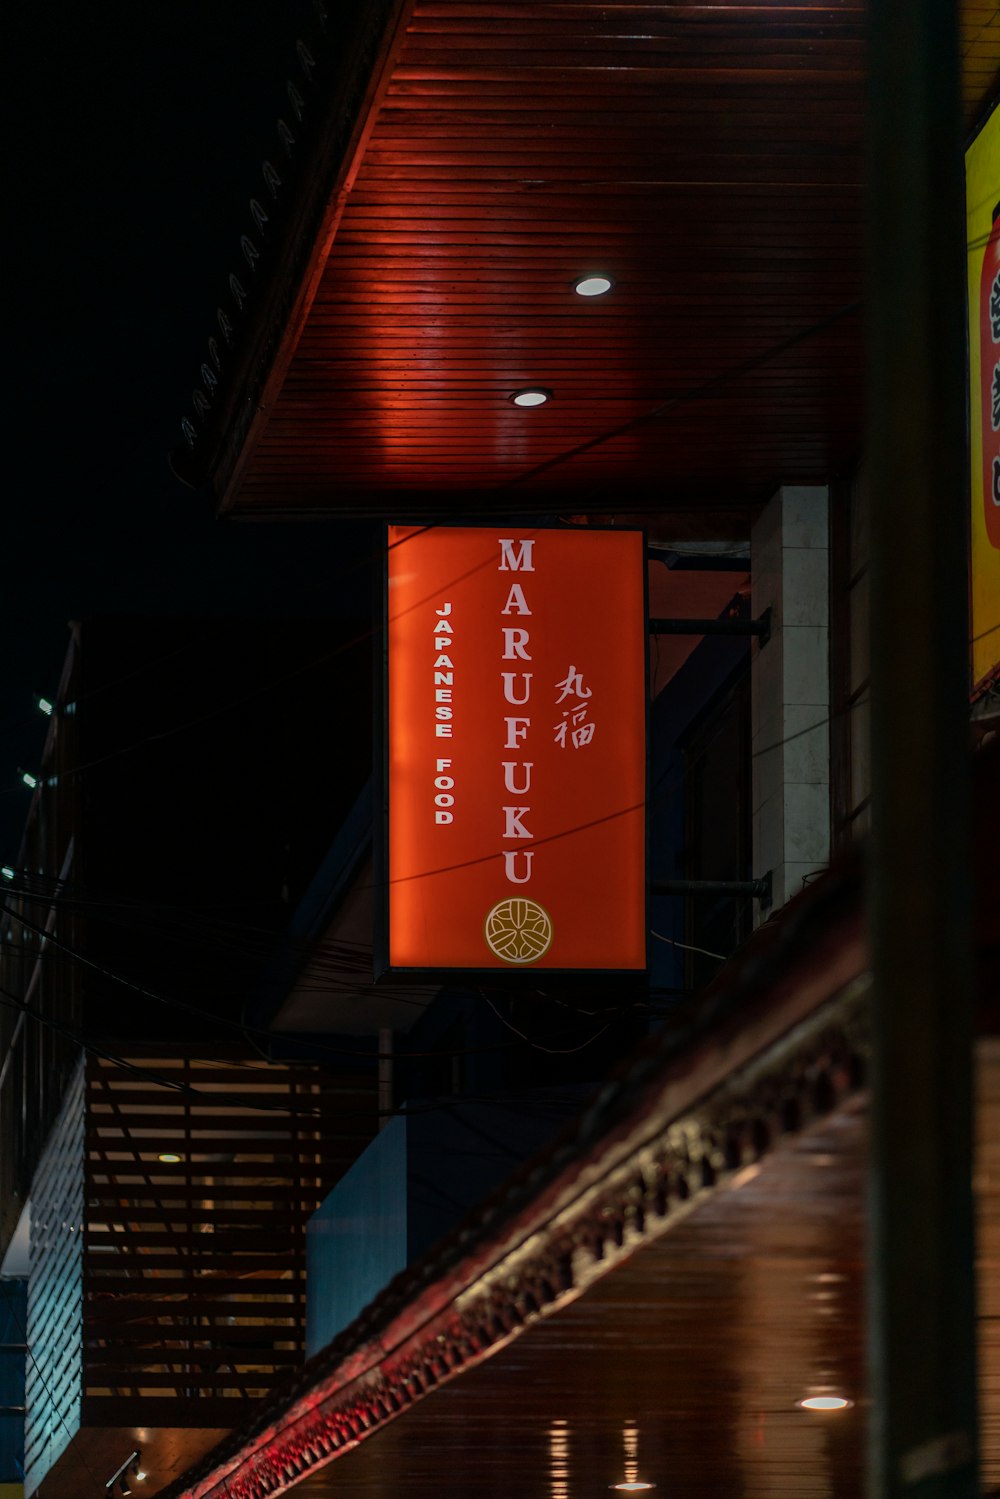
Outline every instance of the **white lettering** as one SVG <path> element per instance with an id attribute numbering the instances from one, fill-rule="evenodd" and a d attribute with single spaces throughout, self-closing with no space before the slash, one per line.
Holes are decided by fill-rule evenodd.
<path id="1" fill-rule="evenodd" d="M 453 693 L 451 688 L 437 688 L 435 691 L 435 701 L 439 703 L 450 703 L 453 699 Z"/>
<path id="2" fill-rule="evenodd" d="M 503 835 L 505 839 L 516 838 L 533 838 L 533 834 L 522 823 L 521 818 L 531 810 L 527 806 L 505 806 L 502 808 L 505 818 L 505 831 Z"/>
<path id="3" fill-rule="evenodd" d="M 498 538 L 501 549 L 502 559 L 498 570 L 508 571 L 513 570 L 535 571 L 532 559 L 534 540 L 523 540 L 518 543 L 516 552 L 514 539 L 502 539 Z"/>
<path id="4" fill-rule="evenodd" d="M 527 883 L 531 877 L 531 866 L 535 851 L 512 850 L 504 852 L 505 875 L 508 881 L 519 884 Z M 516 872 L 516 862 L 519 857 L 524 860 L 524 874 L 519 876 Z"/>
<path id="5" fill-rule="evenodd" d="M 446 616 L 451 614 L 452 606 L 450 602 L 446 602 L 443 606 L 435 611 L 436 615 L 441 616 Z"/>
<path id="6" fill-rule="evenodd" d="M 435 822 L 438 824 L 449 824 L 453 822 L 454 818 L 452 812 L 442 811 L 435 812 Z"/>
<path id="7" fill-rule="evenodd" d="M 449 790 L 453 788 L 455 783 L 453 777 L 446 775 L 438 775 L 434 781 L 434 785 L 440 790 Z"/>
<path id="8" fill-rule="evenodd" d="M 519 673 L 524 684 L 523 696 L 517 698 L 514 694 L 514 682 L 516 673 L 501 673 L 504 686 L 504 695 L 507 702 L 516 705 L 522 705 L 528 702 L 530 695 L 530 685 L 532 674 Z"/>
<path id="9" fill-rule="evenodd" d="M 522 740 L 526 738 L 527 732 L 531 722 L 530 718 L 505 717 L 504 721 L 507 727 L 507 736 L 504 748 L 516 748 Z"/>
<path id="10" fill-rule="evenodd" d="M 434 673 L 434 681 L 435 685 L 451 685 L 453 682 L 453 671 L 439 671 Z"/>
<path id="11" fill-rule="evenodd" d="M 436 769 L 439 773 L 451 768 L 452 764 L 452 760 L 449 758 L 438 758 L 436 761 Z"/>
<path id="12" fill-rule="evenodd" d="M 450 723 L 439 723 L 435 725 L 435 731 L 436 737 L 453 737 L 452 726 Z"/>
<path id="13" fill-rule="evenodd" d="M 505 788 L 509 793 L 521 795 L 527 794 L 530 789 L 533 762 L 521 762 L 521 767 L 524 773 L 524 783 L 521 787 L 514 784 L 514 772 L 517 767 L 518 762 L 502 762 L 504 773 L 504 782 Z"/>
<path id="14" fill-rule="evenodd" d="M 450 649 L 453 643 L 448 637 L 435 635 L 434 644 L 435 650 L 441 651 Z"/>
<path id="15" fill-rule="evenodd" d="M 450 807 L 454 805 L 455 801 L 454 796 L 446 792 L 443 792 L 436 795 L 434 799 L 436 806 L 443 807 Z"/>
<path id="16" fill-rule="evenodd" d="M 435 719 L 440 720 L 451 720 L 453 716 L 453 708 L 445 706 L 440 706 L 435 708 Z"/>
<path id="17" fill-rule="evenodd" d="M 435 625 L 435 634 L 453 634 L 453 626 L 446 620 L 438 620 Z"/>
<path id="18" fill-rule="evenodd" d="M 447 655 L 439 655 L 434 663 L 434 667 L 437 668 L 445 667 L 449 669 L 453 670 L 453 663 Z"/>
<path id="19" fill-rule="evenodd" d="M 504 652 L 503 659 L 510 660 L 519 657 L 524 660 L 532 660 L 525 647 L 529 639 L 529 632 L 525 629 L 509 627 L 503 627 L 502 631 L 504 638 Z"/>
<path id="20" fill-rule="evenodd" d="M 529 615 L 533 612 L 529 608 L 521 585 L 515 583 L 511 588 L 505 605 L 501 613 L 507 615 L 513 612 L 523 615 Z"/>

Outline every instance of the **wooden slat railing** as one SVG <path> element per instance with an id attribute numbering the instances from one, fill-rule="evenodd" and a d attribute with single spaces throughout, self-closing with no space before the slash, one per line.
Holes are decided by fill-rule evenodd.
<path id="1" fill-rule="evenodd" d="M 231 1402 L 260 1396 L 304 1356 L 306 1220 L 375 1131 L 375 1090 L 365 1077 L 332 1077 L 314 1067 L 255 1062 L 243 1065 L 161 1056 L 129 1059 L 197 1093 L 174 1092 L 98 1059 L 88 1059 L 86 1071 L 86 1197 L 83 1244 L 84 1425 L 129 1422 L 191 1424 L 190 1407 L 176 1404 L 197 1400 L 198 1425 L 225 1425 L 234 1420 Z"/>

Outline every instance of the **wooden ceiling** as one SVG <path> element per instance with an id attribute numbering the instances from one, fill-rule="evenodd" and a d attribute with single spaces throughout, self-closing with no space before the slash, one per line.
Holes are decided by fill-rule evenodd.
<path id="1" fill-rule="evenodd" d="M 278 1491 L 355 1499 L 431 1499 L 444 1489 L 493 1499 L 599 1499 L 620 1476 L 623 1427 L 638 1423 L 640 1475 L 658 1486 L 648 1499 L 854 1499 L 861 1493 L 868 1400 L 865 1386 L 864 1239 L 867 1164 L 868 966 L 860 903 L 861 864 L 856 851 L 805 890 L 725 968 L 696 1016 L 677 1015 L 552 1146 L 377 1298 L 359 1318 L 182 1477 L 151 1472 L 150 1490 L 168 1499 L 264 1499 Z M 1000 957 L 995 818 L 998 756 L 985 747 L 976 757 L 976 925 L 980 996 L 974 1188 L 977 1201 L 982 1473 L 986 1490 L 1000 1484 Z M 795 1402 L 820 1386 L 841 1391 L 855 1403 L 831 1421 L 802 1412 Z"/>
<path id="2" fill-rule="evenodd" d="M 558 1315 L 536 1324 L 493 1358 L 427 1397 L 377 1435 L 294 1487 L 301 1499 L 335 1495 L 342 1499 L 435 1499 L 443 1491 L 485 1499 L 620 1499 L 608 1490 L 624 1476 L 623 1433 L 628 1422 L 638 1426 L 638 1477 L 657 1486 L 641 1499 L 714 1499 L 760 1495 L 772 1499 L 857 1499 L 864 1490 L 865 1390 L 863 1300 L 864 1115 L 853 1109 L 832 1119 L 771 1160 L 754 1180 L 707 1203 L 667 1236 L 639 1251 Z M 850 1409 L 825 1417 L 798 1409 L 795 1401 L 821 1389 L 842 1391 L 856 1402 Z"/>
<path id="3" fill-rule="evenodd" d="M 212 482 L 223 507 L 245 515 L 656 509 L 711 511 L 756 503 L 778 483 L 820 481 L 850 466 L 859 451 L 862 377 L 864 5 L 851 0 L 629 4 L 615 0 L 400 0 L 384 24 L 354 132 L 338 162 L 318 161 L 325 206 L 297 292 L 263 334 L 265 369 L 228 404 L 229 431 L 220 439 L 216 379 L 210 368 L 183 471 Z M 995 84 L 1000 48 L 996 6 L 964 5 L 964 111 L 971 126 Z M 614 278 L 612 292 L 589 301 L 574 294 L 575 278 L 598 270 Z M 554 392 L 548 405 L 526 412 L 509 403 L 511 392 L 536 383 Z M 319 70 L 303 114 L 333 107 Z M 273 231 L 256 215 L 261 243 Z M 217 381 L 233 380 L 223 358 Z"/>
<path id="4" fill-rule="evenodd" d="M 378 1435 L 294 1487 L 301 1499 L 435 1499 L 442 1489 L 486 1499 L 608 1499 L 610 1486 L 623 1477 L 623 1429 L 629 1421 L 638 1425 L 638 1477 L 657 1485 L 647 1499 L 855 1499 L 864 1492 L 869 1401 L 865 1381 L 865 1207 L 867 1184 L 867 1109 L 857 1098 L 678 1224 L 672 1232 L 641 1249 L 557 1316 L 537 1323 L 495 1357 L 430 1395 Z M 993 1038 L 979 1043 L 978 1171 L 982 1479 L 984 1492 L 1000 1482 L 1000 1215 L 1000 1046 Z M 843 1412 L 815 1414 L 797 1408 L 807 1395 L 837 1392 L 854 1402 Z"/>
<path id="5" fill-rule="evenodd" d="M 278 1481 L 279 1462 L 262 1485 L 252 1470 L 226 1463 L 170 1488 L 170 1499 L 219 1499 L 230 1493 L 293 1492 L 302 1499 L 437 1499 L 443 1491 L 485 1499 L 604 1499 L 625 1474 L 626 1427 L 635 1426 L 638 1477 L 656 1487 L 643 1499 L 857 1499 L 864 1491 L 869 1400 L 865 1376 L 865 1214 L 867 1167 L 867 1101 L 858 1094 L 680 1217 L 669 1231 L 635 1248 L 557 1314 L 537 1319 L 484 1360 L 431 1390 L 325 1465 L 303 1461 L 304 1473 Z M 1000 1482 L 1000 1322 L 997 1315 L 1000 1255 L 1000 1045 L 992 1037 L 979 1044 L 978 1169 L 982 1477 L 984 1493 Z M 837 1393 L 852 1401 L 846 1411 L 820 1414 L 802 1410 L 796 1402 L 811 1395 Z"/>

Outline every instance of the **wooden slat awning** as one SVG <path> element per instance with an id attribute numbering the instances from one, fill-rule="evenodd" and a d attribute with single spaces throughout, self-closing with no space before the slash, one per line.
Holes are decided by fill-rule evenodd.
<path id="1" fill-rule="evenodd" d="M 178 470 L 212 484 L 223 509 L 246 516 L 541 511 L 702 510 L 757 502 L 781 482 L 823 481 L 855 460 L 861 438 L 864 13 L 863 3 L 625 3 L 614 0 L 381 0 L 361 9 L 354 52 L 342 36 L 312 45 L 291 93 L 301 186 L 263 194 L 221 322 L 203 373 Z M 964 4 L 964 108 L 970 126 L 996 83 L 1000 33 L 995 6 Z M 585 301 L 573 292 L 575 278 L 600 270 L 615 280 L 609 295 Z M 554 398 L 539 410 L 517 410 L 508 397 L 527 384 L 550 388 Z"/>
<path id="2" fill-rule="evenodd" d="M 260 1499 L 287 1491 L 361 1499 L 434 1499 L 443 1489 L 553 1499 L 607 1491 L 618 1478 L 625 1424 L 638 1424 L 641 1475 L 686 1499 L 760 1493 L 779 1499 L 856 1499 L 862 1488 L 865 1410 L 862 1294 L 868 979 L 862 918 L 860 858 L 856 852 L 799 896 L 728 964 L 696 1013 L 645 1049 L 574 1127 L 425 1259 L 397 1278 L 359 1319 L 255 1411 L 245 1425 L 161 1494 L 163 1499 Z M 1000 756 L 993 745 L 976 756 L 976 937 L 981 995 L 977 1166 L 983 1474 L 988 1487 L 1000 1482 L 1000 1339 L 997 1300 L 1000 1289 L 1000 874 L 995 857 L 1000 800 Z M 833 1425 L 798 1410 L 796 1399 L 837 1388 L 856 1403 Z"/>
<path id="3" fill-rule="evenodd" d="M 802 896 L 790 919 L 760 937 L 748 966 L 717 989 L 715 1003 L 635 1063 L 566 1137 L 424 1261 L 399 1277 L 357 1322 L 307 1365 L 283 1394 L 260 1405 L 252 1422 L 164 1492 L 167 1499 L 257 1499 L 308 1483 L 303 1492 L 330 1493 L 358 1466 L 340 1459 L 372 1449 L 360 1486 L 370 1495 L 386 1493 L 389 1480 L 417 1499 L 451 1482 L 450 1463 L 463 1439 L 465 1415 L 449 1419 L 455 1396 L 482 1436 L 465 1458 L 492 1465 L 481 1477 L 488 1492 L 507 1491 L 511 1468 L 540 1499 L 547 1493 L 545 1468 L 529 1477 L 518 1456 L 525 1400 L 535 1406 L 526 1453 L 556 1419 L 579 1419 L 603 1388 L 609 1428 L 619 1427 L 602 1458 L 615 1463 L 622 1420 L 644 1418 L 639 1404 L 629 1411 L 627 1373 L 587 1359 L 567 1383 L 575 1336 L 620 1348 L 622 1330 L 643 1313 L 628 1284 L 628 1267 L 638 1251 L 676 1233 L 694 1232 L 674 1271 L 695 1295 L 673 1314 L 707 1344 L 729 1336 L 723 1307 L 740 1293 L 735 1285 L 711 1292 L 697 1225 L 709 1204 L 750 1188 L 763 1163 L 813 1127 L 837 1130 L 836 1109 L 854 1110 L 866 1049 L 862 988 L 854 982 L 865 966 L 855 874 L 847 871 Z M 636 1364 L 678 1363 L 666 1337 L 634 1348 Z M 557 1362 L 526 1378 L 537 1332 Z M 707 1235 L 719 1248 L 733 1235 L 724 1213 Z M 376 1454 L 389 1436 L 385 1471 Z M 744 1220 L 740 1233 L 767 1234 Z M 847 1256 L 857 1271 L 856 1245 Z"/>

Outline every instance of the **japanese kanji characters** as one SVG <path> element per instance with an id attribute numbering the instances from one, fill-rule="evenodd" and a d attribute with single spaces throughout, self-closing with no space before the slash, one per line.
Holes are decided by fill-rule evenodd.
<path id="1" fill-rule="evenodd" d="M 562 749 L 570 745 L 575 749 L 580 749 L 590 743 L 594 737 L 596 725 L 589 717 L 588 701 L 592 696 L 592 690 L 585 686 L 582 673 L 571 663 L 565 677 L 554 685 L 559 695 L 556 699 L 556 707 L 568 699 L 571 705 L 563 710 L 561 720 L 553 726 L 554 740 Z"/>

